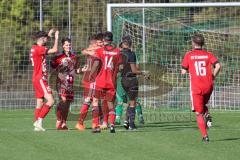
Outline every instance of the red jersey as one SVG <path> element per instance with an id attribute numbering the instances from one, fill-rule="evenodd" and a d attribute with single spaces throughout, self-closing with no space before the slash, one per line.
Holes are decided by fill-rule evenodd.
<path id="1" fill-rule="evenodd" d="M 86 63 L 85 63 L 88 67 L 87 66 L 87 71 L 85 71 L 82 79 L 82 84 L 85 86 L 83 87 L 89 88 L 90 86 L 91 81 L 90 83 L 89 78 L 89 77 L 92 67 L 93 64 L 96 59 L 95 57 L 89 55 L 87 56 L 86 57 Z M 95 78 L 98 72 L 98 69 L 95 74 L 94 72 L 93 78 Z"/>
<path id="2" fill-rule="evenodd" d="M 101 68 L 96 78 L 96 86 L 102 88 L 116 88 L 116 79 L 119 68 L 119 66 L 122 62 L 122 54 L 121 56 L 120 51 L 118 48 L 114 48 L 111 46 L 106 46 L 96 50 L 95 56 L 101 61 Z"/>
<path id="3" fill-rule="evenodd" d="M 33 81 L 38 80 L 42 78 L 42 79 L 47 80 L 48 78 L 48 76 L 46 64 L 46 60 L 45 56 L 46 56 L 48 50 L 45 46 L 33 45 L 31 49 L 30 55 L 30 59 L 32 63 L 33 69 L 33 74 L 32 79 Z"/>
<path id="4" fill-rule="evenodd" d="M 212 65 L 213 65 L 219 62 L 218 61 L 216 57 L 211 53 L 201 49 L 195 49 L 186 53 L 184 58 L 182 62 L 182 66 L 184 70 L 185 69 L 189 71 L 190 78 L 191 84 L 191 90 L 196 93 L 198 94 L 202 94 L 198 92 L 204 92 L 209 90 L 213 85 L 213 80 Z"/>

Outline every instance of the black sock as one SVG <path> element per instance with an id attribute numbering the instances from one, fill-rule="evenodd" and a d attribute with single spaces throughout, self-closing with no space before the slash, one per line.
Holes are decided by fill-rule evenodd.
<path id="1" fill-rule="evenodd" d="M 129 122 L 130 114 L 130 107 L 128 105 L 126 112 L 126 116 L 125 121 Z"/>
<path id="2" fill-rule="evenodd" d="M 135 125 L 134 120 L 135 122 L 135 115 L 136 111 L 135 113 L 135 107 L 128 107 L 130 108 L 129 111 L 129 118 L 130 122 L 129 120 L 130 126 L 132 128 L 136 128 Z"/>

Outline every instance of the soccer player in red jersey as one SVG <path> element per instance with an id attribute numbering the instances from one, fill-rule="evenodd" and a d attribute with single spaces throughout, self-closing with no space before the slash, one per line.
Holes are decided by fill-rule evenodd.
<path id="1" fill-rule="evenodd" d="M 91 69 L 92 66 L 95 59 L 94 54 L 95 54 L 95 50 L 101 47 L 102 47 L 103 43 L 102 39 L 103 37 L 102 33 L 98 33 L 100 34 L 93 35 L 89 40 L 89 46 L 88 48 L 83 50 L 82 53 L 85 57 L 86 55 L 86 65 L 84 74 L 82 80 L 82 84 L 84 88 L 84 92 L 83 94 L 84 98 L 84 102 L 80 110 L 80 116 L 78 122 L 75 127 L 77 129 L 80 131 L 84 131 L 85 129 L 84 121 L 87 115 L 88 111 L 89 108 L 92 102 L 92 97 L 95 87 L 95 81 L 91 82 L 89 80 L 89 76 Z M 92 127 L 95 128 L 95 126 L 93 123 Z M 98 73 L 95 73 L 95 77 L 96 75 Z"/>
<path id="2" fill-rule="evenodd" d="M 56 84 L 57 90 L 59 97 L 59 103 L 57 104 L 56 111 L 57 120 L 56 125 L 57 130 L 68 130 L 66 123 L 70 105 L 74 98 L 73 84 L 74 82 L 75 73 L 77 69 L 76 66 L 77 63 L 75 54 L 71 52 L 71 39 L 67 38 L 63 38 L 62 41 L 62 45 L 63 51 L 57 54 L 52 58 L 51 63 L 52 68 L 56 69 L 57 75 Z"/>
<path id="3" fill-rule="evenodd" d="M 188 71 L 189 72 L 190 80 L 190 86 L 192 105 L 194 112 L 195 110 L 197 123 L 202 135 L 203 139 L 203 141 L 209 141 L 209 137 L 208 137 L 206 121 L 204 119 L 205 116 L 208 116 L 208 109 L 206 105 L 208 102 L 210 97 L 213 90 L 214 82 L 215 77 L 217 76 L 220 70 L 221 66 L 217 59 L 212 53 L 207 51 L 202 48 L 204 44 L 204 37 L 200 34 L 195 34 L 192 39 L 193 50 L 190 51 L 186 53 L 182 62 L 182 68 L 181 73 L 185 75 Z"/>
<path id="4" fill-rule="evenodd" d="M 49 49 L 45 47 L 46 44 L 49 38 L 55 30 L 52 29 L 47 33 L 43 31 L 40 31 L 35 34 L 33 38 L 36 40 L 36 44 L 33 45 L 31 49 L 30 55 L 30 59 L 32 63 L 33 69 L 32 81 L 34 89 L 35 89 L 35 96 L 37 100 L 37 104 L 34 112 L 35 116 L 34 129 L 36 131 L 45 131 L 45 130 L 42 126 L 42 121 L 48 113 L 50 109 L 53 105 L 54 104 L 54 100 L 51 89 L 48 84 L 47 82 L 48 78 L 48 75 L 46 65 L 46 58 L 45 58 L 47 54 L 52 54 L 57 52 L 58 41 L 59 31 L 55 32 L 55 39 L 54 43 L 53 48 Z M 44 102 L 44 99 L 46 99 L 46 102 Z"/>
<path id="5" fill-rule="evenodd" d="M 111 133 L 115 133 L 114 123 L 115 121 L 115 112 L 114 105 L 113 103 L 115 99 L 116 89 L 116 79 L 120 64 L 122 63 L 122 55 L 120 54 L 120 50 L 113 45 L 112 44 L 113 38 L 113 34 L 110 32 L 106 32 L 103 37 L 104 45 L 104 46 L 100 48 L 95 51 L 95 55 L 98 60 L 94 62 L 89 78 L 90 78 L 90 80 L 95 80 L 96 84 L 95 85 L 95 89 L 93 105 L 93 123 L 94 123 L 96 127 L 92 130 L 93 133 L 97 133 L 100 132 L 99 127 L 99 113 L 98 102 L 100 99 L 105 100 L 107 100 L 108 109 L 109 113 L 110 127 L 110 131 Z M 100 68 L 100 70 L 96 78 L 94 79 L 93 79 L 92 75 L 96 72 L 96 70 Z"/>

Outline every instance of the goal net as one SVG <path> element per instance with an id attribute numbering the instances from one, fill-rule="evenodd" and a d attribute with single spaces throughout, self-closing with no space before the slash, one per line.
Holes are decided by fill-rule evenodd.
<path id="1" fill-rule="evenodd" d="M 210 101 L 208 105 L 212 108 L 223 110 L 239 110 L 240 102 L 239 98 L 240 92 L 240 40 L 240 6 L 213 6 L 197 7 L 187 3 L 185 6 L 177 7 L 170 6 L 162 8 L 160 3 L 158 8 L 154 3 L 151 7 L 122 5 L 118 5 L 111 7 L 110 23 L 108 25 L 109 29 L 113 31 L 116 43 L 120 42 L 122 36 L 130 36 L 133 42 L 133 48 L 143 69 L 150 71 L 151 79 L 146 81 L 140 78 L 140 90 L 142 99 L 146 112 L 153 112 L 161 114 L 161 111 L 166 111 L 189 112 L 191 106 L 188 77 L 180 75 L 181 65 L 181 61 L 185 53 L 191 49 L 191 38 L 194 33 L 200 33 L 204 35 L 206 43 L 205 48 L 213 53 L 218 57 L 223 69 L 215 82 L 215 87 Z"/>

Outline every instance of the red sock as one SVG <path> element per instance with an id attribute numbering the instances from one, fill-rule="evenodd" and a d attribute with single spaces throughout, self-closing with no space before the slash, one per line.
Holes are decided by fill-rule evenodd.
<path id="1" fill-rule="evenodd" d="M 87 115 L 89 106 L 88 104 L 83 104 L 83 105 L 80 110 L 80 116 L 78 121 L 80 124 L 84 124 L 83 123 Z"/>
<path id="2" fill-rule="evenodd" d="M 96 126 L 99 126 L 99 110 L 98 106 L 93 106 L 92 113 L 92 124 Z"/>
<path id="3" fill-rule="evenodd" d="M 49 112 L 51 107 L 45 104 L 44 104 L 40 113 L 39 114 L 39 118 L 45 118 L 48 113 Z"/>
<path id="4" fill-rule="evenodd" d="M 40 113 L 42 108 L 35 108 L 34 113 L 34 120 L 35 122 L 38 118 L 39 116 L 39 112 Z"/>
<path id="5" fill-rule="evenodd" d="M 197 115 L 197 118 L 196 116 L 198 126 L 202 134 L 202 138 L 203 137 L 207 136 L 206 124 L 205 124 L 203 116 L 200 114 L 201 115 Z"/>
<path id="6" fill-rule="evenodd" d="M 111 125 L 114 125 L 115 123 L 116 116 L 115 111 L 113 108 L 111 109 L 109 109 L 109 120 Z"/>
<path id="7" fill-rule="evenodd" d="M 103 118 L 103 122 L 106 123 L 108 123 L 109 114 L 107 113 L 105 113 Z"/>
<path id="8" fill-rule="evenodd" d="M 101 106 L 99 106 L 99 118 L 102 119 L 103 119 L 103 116 L 104 114 Z"/>
<path id="9" fill-rule="evenodd" d="M 61 107 L 59 103 L 58 106 L 56 108 L 56 116 L 58 121 L 61 121 L 62 120 Z"/>
<path id="10" fill-rule="evenodd" d="M 107 103 L 107 101 L 105 102 L 104 100 L 102 109 L 103 115 L 103 122 L 108 123 L 109 111 Z"/>

